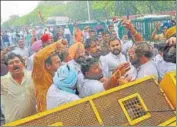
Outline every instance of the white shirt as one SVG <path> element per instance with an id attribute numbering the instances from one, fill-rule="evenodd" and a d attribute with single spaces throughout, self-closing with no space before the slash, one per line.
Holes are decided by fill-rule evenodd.
<path id="1" fill-rule="evenodd" d="M 161 80 L 165 74 L 165 73 L 170 72 L 176 70 L 176 64 L 170 62 L 166 62 L 165 59 L 164 61 L 162 56 L 158 54 L 158 55 L 155 56 L 153 60 L 153 61 L 155 64 L 158 70 L 159 76 L 159 80 Z"/>
<path id="2" fill-rule="evenodd" d="M 68 65 L 73 69 L 77 71 L 77 73 L 80 73 L 81 71 L 81 65 L 76 62 L 74 61 L 76 60 L 72 60 L 68 62 Z"/>
<path id="3" fill-rule="evenodd" d="M 67 34 L 71 35 L 71 33 L 69 29 L 70 28 L 65 28 L 64 31 L 65 36 Z"/>
<path id="4" fill-rule="evenodd" d="M 106 77 L 110 77 L 112 75 L 112 71 L 121 64 L 127 62 L 127 61 L 124 55 L 121 53 L 117 56 L 113 54 L 111 52 L 105 56 L 101 56 L 100 59 L 100 64 L 103 71 L 103 75 Z M 132 81 L 133 80 L 135 79 L 137 74 L 136 70 L 132 65 L 131 68 L 127 73 L 128 75 L 132 77 Z"/>
<path id="5" fill-rule="evenodd" d="M 122 46 L 122 52 L 123 54 L 127 54 L 128 49 L 132 47 L 133 43 L 131 40 L 125 40 Z"/>
<path id="6" fill-rule="evenodd" d="M 33 63 L 34 57 L 36 53 L 34 53 L 28 58 L 27 59 L 27 70 L 32 71 L 33 67 Z"/>
<path id="7" fill-rule="evenodd" d="M 47 101 L 47 109 L 50 109 L 58 106 L 64 104 L 80 99 L 77 95 L 67 92 L 63 91 L 59 89 L 53 84 L 52 84 L 48 90 L 46 99 Z"/>
<path id="8" fill-rule="evenodd" d="M 16 47 L 15 50 L 11 51 L 14 52 L 16 54 L 17 54 L 23 57 L 29 57 L 29 52 L 28 48 L 25 47 L 22 49 L 18 47 Z"/>
<path id="9" fill-rule="evenodd" d="M 138 68 L 137 69 L 137 78 L 135 79 L 140 78 L 147 76 L 153 75 L 156 79 L 158 82 L 158 71 L 156 66 L 151 59 L 150 61 L 142 65 Z"/>
<path id="10" fill-rule="evenodd" d="M 105 90 L 103 85 L 104 84 L 97 80 L 84 79 L 83 83 L 78 86 L 79 97 L 83 98 L 97 93 L 101 92 Z"/>
<path id="11" fill-rule="evenodd" d="M 84 31 L 83 29 L 82 33 L 84 37 L 84 44 L 86 40 L 87 39 L 89 38 L 89 32 L 84 32 Z"/>
<path id="12" fill-rule="evenodd" d="M 23 80 L 21 84 L 17 83 L 12 77 L 10 73 L 2 77 L 1 78 L 1 96 L 2 96 L 1 100 L 3 101 L 4 105 L 4 112 L 6 123 L 10 122 L 27 117 L 36 113 L 36 101 L 35 96 L 34 85 L 31 77 L 31 73 L 26 71 L 24 71 L 24 76 Z"/>

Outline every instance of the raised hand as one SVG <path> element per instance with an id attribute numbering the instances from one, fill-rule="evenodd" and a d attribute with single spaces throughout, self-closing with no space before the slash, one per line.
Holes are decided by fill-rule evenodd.
<path id="1" fill-rule="evenodd" d="M 126 20 L 126 19 L 122 21 L 121 25 L 130 30 L 131 29 L 133 28 L 133 25 L 132 25 L 130 20 Z"/>
<path id="2" fill-rule="evenodd" d="M 158 29 L 160 28 L 161 23 L 159 22 L 157 22 L 155 28 Z"/>

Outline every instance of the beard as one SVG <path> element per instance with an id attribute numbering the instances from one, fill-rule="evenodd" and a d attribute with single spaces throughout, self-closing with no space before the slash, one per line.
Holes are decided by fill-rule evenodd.
<path id="1" fill-rule="evenodd" d="M 133 66 L 138 67 L 139 65 L 139 59 L 137 58 L 134 59 L 130 58 L 130 61 Z"/>
<path id="2" fill-rule="evenodd" d="M 122 50 L 116 49 L 115 49 L 111 52 L 115 55 L 119 55 L 121 51 Z"/>
<path id="3" fill-rule="evenodd" d="M 79 64 L 83 63 L 84 61 L 85 63 L 86 58 L 83 56 L 81 56 L 75 59 L 75 61 Z"/>
<path id="4" fill-rule="evenodd" d="M 97 80 L 101 80 L 99 79 L 103 78 L 103 74 L 101 73 L 98 75 L 90 75 L 88 76 L 87 74 L 86 79 Z"/>

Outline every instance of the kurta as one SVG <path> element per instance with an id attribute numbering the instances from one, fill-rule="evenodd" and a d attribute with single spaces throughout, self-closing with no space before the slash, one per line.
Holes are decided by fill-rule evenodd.
<path id="1" fill-rule="evenodd" d="M 56 44 L 57 44 L 56 42 L 42 49 L 38 52 L 36 54 L 34 58 L 33 65 L 32 77 L 34 82 L 36 95 L 37 104 L 38 112 L 45 111 L 46 109 L 46 95 L 49 88 L 52 84 L 53 82 L 52 78 L 53 78 L 51 73 L 48 72 L 45 67 L 45 63 L 44 61 L 48 58 L 50 54 L 56 50 Z"/>

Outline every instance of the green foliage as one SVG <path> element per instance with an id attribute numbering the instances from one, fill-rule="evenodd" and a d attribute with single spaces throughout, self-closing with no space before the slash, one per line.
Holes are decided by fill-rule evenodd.
<path id="1" fill-rule="evenodd" d="M 162 11 L 168 11 L 175 10 L 176 6 L 176 1 L 89 1 L 91 19 L 98 20 L 109 18 L 113 16 L 135 15 L 138 14 L 147 14 L 158 13 Z M 61 1 L 43 1 L 39 3 L 39 4 L 32 12 L 26 15 L 21 17 L 15 16 L 11 16 L 11 18 L 2 25 L 2 27 L 15 26 L 28 25 L 33 23 L 34 24 L 39 24 L 40 22 L 39 15 L 38 17 L 38 12 L 41 11 L 42 15 L 45 19 L 52 16 L 67 16 L 71 19 L 74 20 L 76 19 L 81 21 L 88 20 L 87 1 L 71 1 L 66 4 L 65 4 Z"/>

